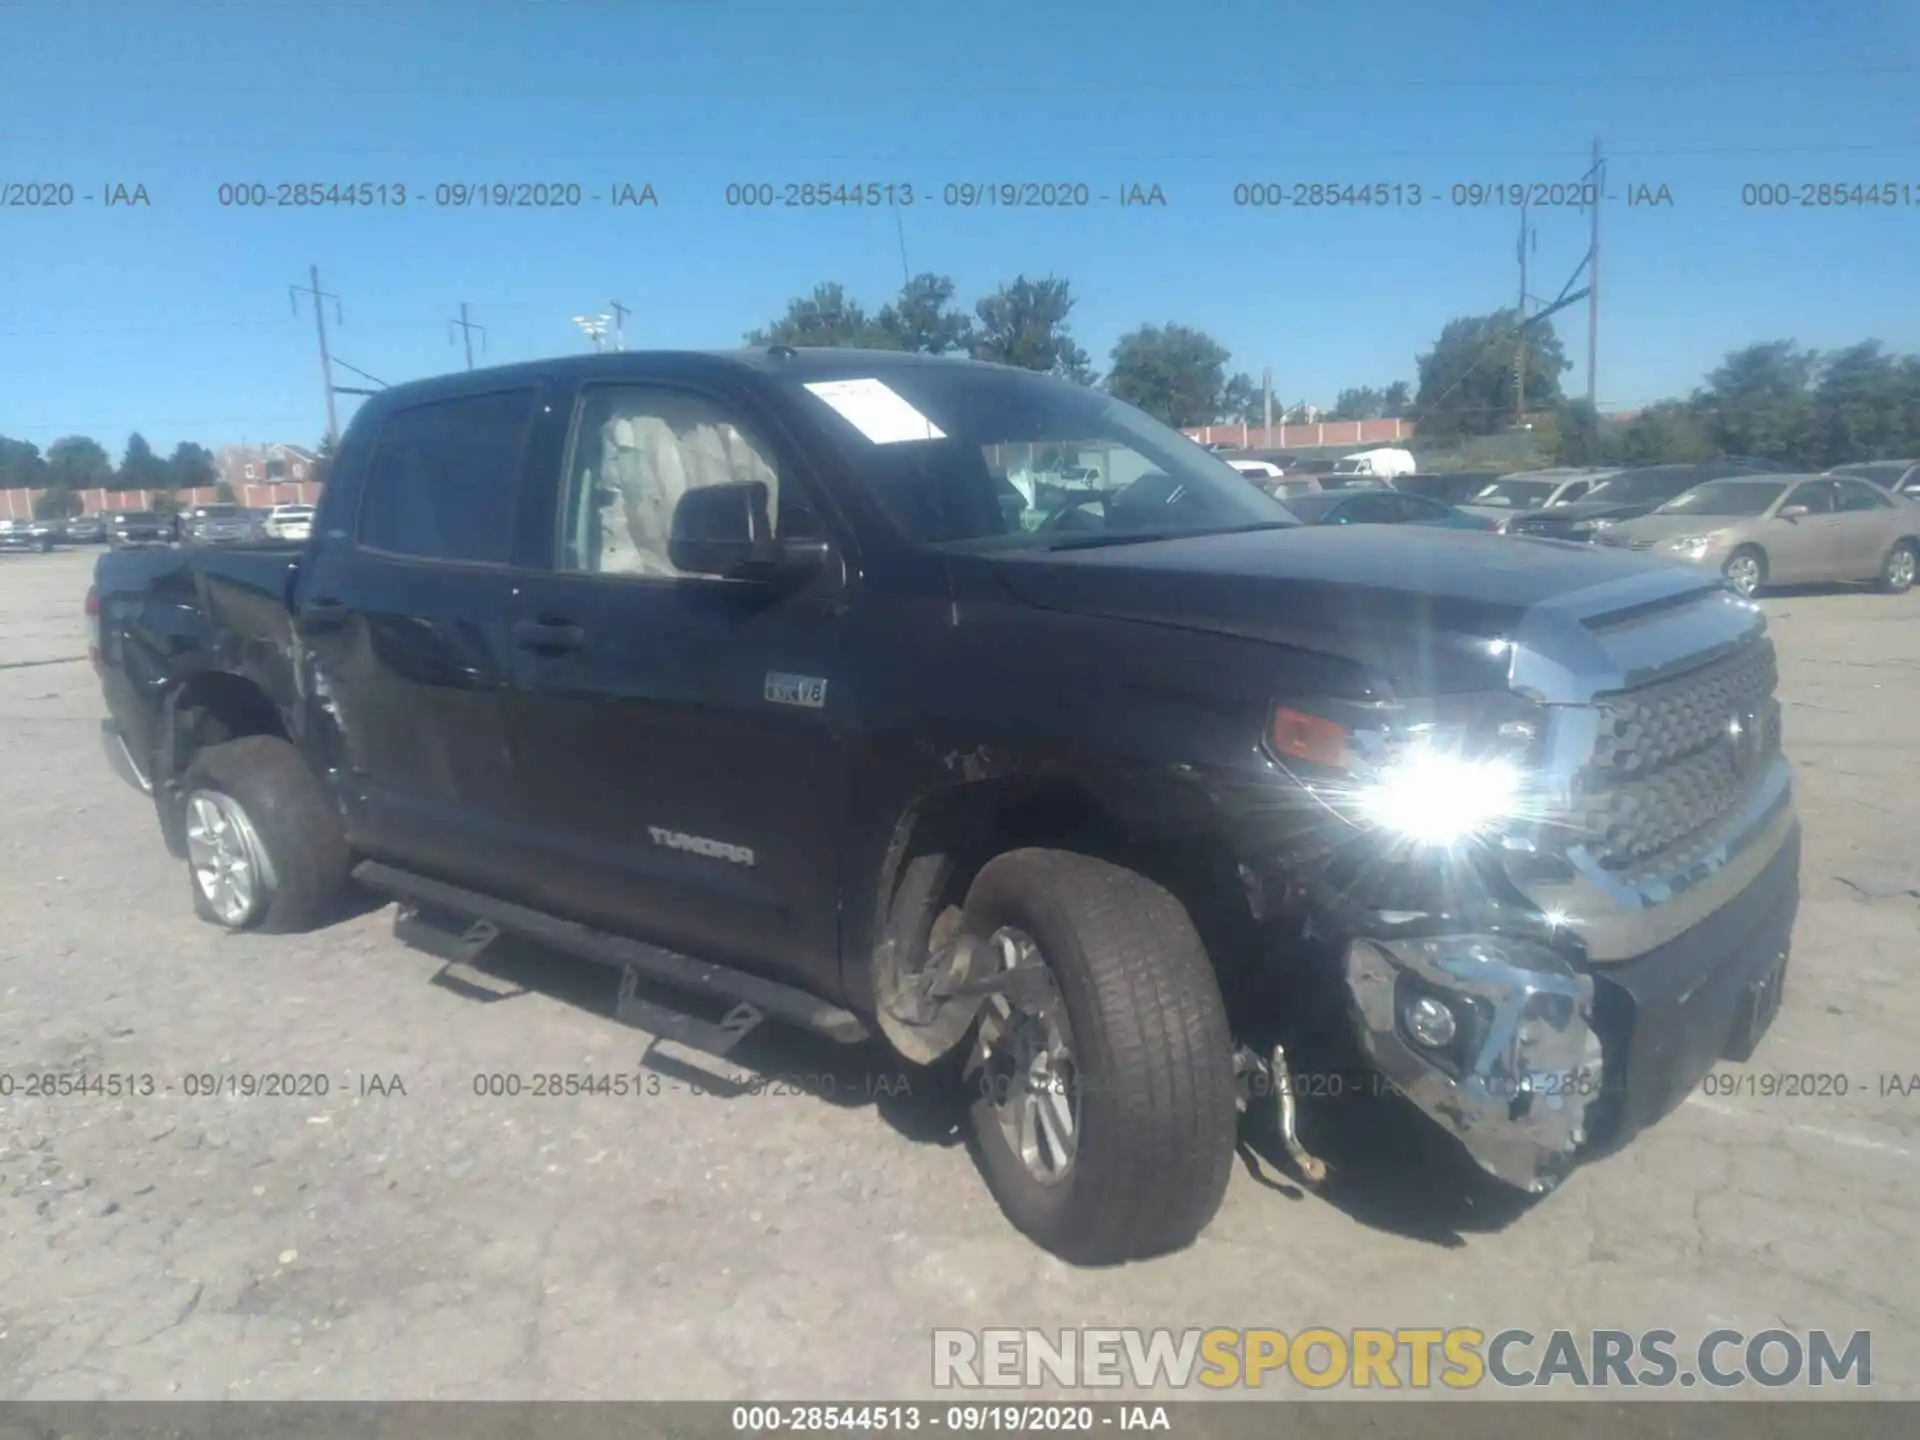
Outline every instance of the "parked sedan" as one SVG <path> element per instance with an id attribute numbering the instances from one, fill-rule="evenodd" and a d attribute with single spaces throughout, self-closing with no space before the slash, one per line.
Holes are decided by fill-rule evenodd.
<path id="1" fill-rule="evenodd" d="M 0 549 L 33 550 L 43 552 L 51 552 L 61 538 L 58 522 L 39 519 L 0 519 Z"/>
<path id="2" fill-rule="evenodd" d="M 248 512 L 235 504 L 217 503 L 192 507 L 183 517 L 183 537 L 197 544 L 225 544 L 238 543 L 256 538 L 255 522 Z"/>
<path id="3" fill-rule="evenodd" d="M 1506 534 L 1520 515 L 1571 503 L 1585 498 L 1596 484 L 1618 473 L 1617 469 L 1566 467 L 1508 474 L 1492 481 L 1458 505 L 1464 511 L 1492 521 L 1496 530 Z"/>
<path id="4" fill-rule="evenodd" d="M 1920 459 L 1893 459 L 1889 460 L 1862 462 L 1835 466 L 1826 473 L 1834 476 L 1865 479 L 1894 493 L 1920 498 Z"/>
<path id="5" fill-rule="evenodd" d="M 1468 515 L 1450 505 L 1423 497 L 1385 489 L 1334 490 L 1280 498 L 1288 511 L 1308 525 L 1379 523 L 1413 524 L 1486 531 L 1494 529 L 1490 521 Z"/>
<path id="6" fill-rule="evenodd" d="M 1730 457 L 1706 462 L 1667 464 L 1623 470 L 1599 483 L 1581 499 L 1513 518 L 1505 532 L 1509 534 L 1592 542 L 1612 526 L 1644 516 L 1696 486 L 1712 480 L 1779 473 L 1781 467 L 1745 458 Z"/>
<path id="7" fill-rule="evenodd" d="M 1920 565 L 1920 506 L 1862 479 L 1833 476 L 1772 475 L 1704 483 L 1644 517 L 1614 525 L 1599 537 L 1603 545 L 1649 551 L 1666 558 L 1720 570 L 1735 590 L 1750 597 L 1767 585 L 1877 580 L 1883 589 L 1896 594 L 1911 588 Z"/>
<path id="8" fill-rule="evenodd" d="M 106 542 L 108 531 L 106 519 L 102 514 L 95 512 L 68 517 L 63 524 L 65 538 L 69 543 L 84 544 L 100 544 Z"/>
<path id="9" fill-rule="evenodd" d="M 109 522 L 107 542 L 110 548 L 144 545 L 162 545 L 170 543 L 176 536 L 175 517 L 150 510 L 124 510 L 112 512 Z"/>
<path id="10" fill-rule="evenodd" d="M 1417 472 L 1396 477 L 1391 480 L 1392 487 L 1405 493 L 1420 495 L 1449 505 L 1460 506 L 1507 473 L 1499 471 L 1457 471 L 1453 472 Z"/>
<path id="11" fill-rule="evenodd" d="M 316 508 L 310 504 L 289 503 L 273 506 L 262 521 L 262 530 L 267 538 L 282 540 L 307 540 Z"/>

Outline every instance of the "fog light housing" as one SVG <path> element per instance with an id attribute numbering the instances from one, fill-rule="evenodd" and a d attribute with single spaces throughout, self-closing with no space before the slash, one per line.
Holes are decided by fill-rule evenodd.
<path id="1" fill-rule="evenodd" d="M 1429 1050 L 1443 1050 L 1452 1043 L 1458 1032 L 1458 1021 L 1451 1008 L 1435 996 L 1428 994 L 1417 994 L 1406 998 L 1401 1009 L 1401 1021 L 1406 1032 L 1416 1043 Z"/>

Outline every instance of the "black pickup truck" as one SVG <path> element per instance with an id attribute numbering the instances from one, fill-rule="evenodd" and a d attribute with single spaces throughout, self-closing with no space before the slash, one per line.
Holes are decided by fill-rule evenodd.
<path id="1" fill-rule="evenodd" d="M 350 425 L 307 543 L 104 555 L 90 596 L 110 758 L 152 801 L 202 917 L 277 932 L 322 924 L 351 883 L 582 953 L 746 1013 L 856 1043 L 878 1031 L 906 1062 L 964 1078 L 983 1176 L 1015 1225 L 1070 1261 L 1104 1263 L 1182 1247 L 1212 1219 L 1228 1183 L 1242 1101 L 1272 1094 L 1280 1134 L 1309 1183 L 1325 1173 L 1292 1126 L 1301 1050 L 1336 1032 L 1400 1114 L 1409 1103 L 1508 1187 L 1537 1194 L 1673 1108 L 1716 1060 L 1749 1055 L 1778 1007 L 1798 893 L 1799 839 L 1764 616 L 1709 575 L 1595 547 L 1398 527 L 1307 527 L 1203 449 L 1109 396 L 1021 370 L 896 354 L 782 348 L 738 353 L 611 353 L 480 371 L 382 390 Z M 1099 472 L 1100 487 L 1050 500 L 1025 480 L 1063 453 Z"/>

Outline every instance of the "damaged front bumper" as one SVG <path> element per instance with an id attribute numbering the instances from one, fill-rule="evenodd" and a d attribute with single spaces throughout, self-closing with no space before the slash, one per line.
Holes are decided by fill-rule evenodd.
<path id="1" fill-rule="evenodd" d="M 1588 1138 L 1587 1112 L 1603 1091 L 1604 1053 L 1594 1022 L 1594 979 L 1545 947 L 1497 936 L 1460 936 L 1424 939 L 1354 939 L 1345 953 L 1345 981 L 1356 1037 L 1368 1059 L 1388 1083 L 1458 1138 L 1479 1165 L 1497 1178 L 1534 1194 L 1550 1190 L 1565 1176 Z"/>
<path id="2" fill-rule="evenodd" d="M 1714 911 L 1677 935 L 1624 962 L 1583 966 L 1538 941 L 1505 934 L 1399 938 L 1360 934 L 1349 940 L 1344 953 L 1344 985 L 1352 1031 L 1366 1057 L 1388 1084 L 1457 1138 L 1484 1171 L 1532 1194 L 1551 1190 L 1578 1160 L 1617 1149 L 1681 1104 L 1720 1059 L 1745 1059 L 1768 1029 L 1780 1005 L 1799 902 L 1800 829 L 1790 814 L 1764 865 Z"/>

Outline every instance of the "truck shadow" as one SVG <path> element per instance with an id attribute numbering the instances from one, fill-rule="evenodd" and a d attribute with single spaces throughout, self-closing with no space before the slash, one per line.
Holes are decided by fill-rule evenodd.
<path id="1" fill-rule="evenodd" d="M 880 1039 L 845 1045 L 787 1025 L 763 1024 L 747 1032 L 719 1054 L 626 1025 L 619 1014 L 620 971 L 519 937 L 501 934 L 475 959 L 452 959 L 431 951 L 447 962 L 430 982 L 477 1003 L 501 1003 L 535 992 L 632 1030 L 637 1067 L 656 1074 L 667 1089 L 727 1101 L 806 1096 L 846 1108 L 869 1106 L 896 1131 L 916 1142 L 946 1146 L 962 1144 L 965 1102 L 955 1067 L 924 1069 L 900 1061 Z M 730 1007 L 640 980 L 633 983 L 632 994 L 664 1009 L 714 1026 Z"/>
<path id="2" fill-rule="evenodd" d="M 1241 1117 L 1237 1150 L 1242 1169 L 1254 1183 L 1298 1203 L 1310 1193 L 1370 1228 L 1449 1248 L 1462 1247 L 1468 1234 L 1496 1232 L 1522 1215 L 1533 1200 L 1484 1176 L 1451 1139 L 1400 1099 L 1364 1092 L 1358 1082 L 1346 1092 L 1300 1097 L 1296 1132 L 1307 1151 L 1326 1162 L 1329 1174 L 1318 1187 L 1307 1187 L 1281 1141 L 1274 1101 L 1255 1102 Z M 956 1063 L 924 1068 L 905 1064 L 878 1038 L 850 1046 L 780 1024 L 756 1026 L 717 1055 L 634 1028 L 635 1066 L 658 1076 L 665 1088 L 726 1102 L 801 1096 L 844 1108 L 871 1107 L 880 1119 L 908 1140 L 944 1148 L 965 1144 L 970 1093 Z M 504 933 L 472 960 L 449 960 L 431 982 L 478 1003 L 499 1003 L 534 992 L 619 1024 L 619 971 Z M 712 1024 L 727 1007 L 640 982 L 639 997 Z M 1347 1056 L 1296 1055 L 1303 1073 L 1359 1075 L 1362 1071 Z"/>

